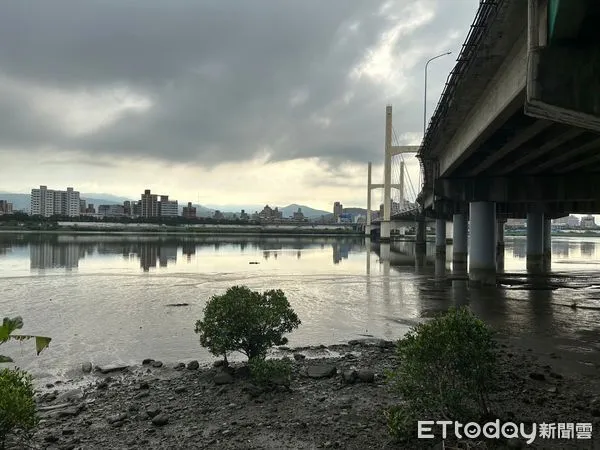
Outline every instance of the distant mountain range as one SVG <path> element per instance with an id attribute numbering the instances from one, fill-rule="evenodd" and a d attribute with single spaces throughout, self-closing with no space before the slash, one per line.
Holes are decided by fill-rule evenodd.
<path id="1" fill-rule="evenodd" d="M 197 204 L 193 204 L 197 209 L 197 216 L 204 217 L 212 216 L 218 208 L 226 217 L 230 217 L 234 214 L 239 215 L 242 208 L 250 215 L 256 211 L 261 211 L 263 207 L 253 206 L 244 207 L 232 206 L 213 207 L 211 208 Z M 305 205 L 292 204 L 278 208 L 282 212 L 284 219 L 290 217 L 300 208 L 305 217 L 311 219 L 315 219 L 332 215 L 332 212 L 312 208 Z M 125 197 L 121 197 L 103 193 L 82 193 L 81 198 L 92 204 L 96 207 L 99 205 L 121 204 L 125 201 L 132 200 Z M 12 204 L 15 210 L 30 211 L 30 194 L 0 192 L 0 199 L 6 200 Z M 345 208 L 345 211 L 354 214 L 365 214 L 366 210 L 359 208 Z M 180 214 L 183 208 L 188 204 L 179 204 Z"/>

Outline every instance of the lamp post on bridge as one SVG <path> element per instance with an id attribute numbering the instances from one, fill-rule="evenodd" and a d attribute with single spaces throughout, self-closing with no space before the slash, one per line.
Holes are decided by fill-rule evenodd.
<path id="1" fill-rule="evenodd" d="M 425 65 L 424 78 L 424 100 L 423 123 L 423 136 L 424 138 L 426 133 L 427 127 L 427 89 L 428 69 L 428 65 L 433 61 L 444 56 L 450 55 L 452 52 L 449 51 L 431 58 L 427 61 Z"/>
<path id="2" fill-rule="evenodd" d="M 427 89 L 428 71 L 428 67 L 431 62 L 435 60 L 444 56 L 450 55 L 452 52 L 449 51 L 438 55 L 431 58 L 426 62 L 424 72 L 424 95 L 423 118 L 423 139 L 424 141 L 427 129 Z M 421 177 L 422 175 L 419 171 L 419 187 L 421 184 Z"/>

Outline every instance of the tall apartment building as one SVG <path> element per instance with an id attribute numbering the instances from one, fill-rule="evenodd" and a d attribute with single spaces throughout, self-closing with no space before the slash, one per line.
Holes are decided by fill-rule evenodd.
<path id="1" fill-rule="evenodd" d="M 337 222 L 339 218 L 339 217 L 343 212 L 343 205 L 339 202 L 335 202 L 333 208 L 334 221 Z"/>
<path id="2" fill-rule="evenodd" d="M 592 215 L 586 215 L 581 218 L 580 223 L 580 227 L 583 228 L 589 229 L 597 227 L 594 216 Z"/>
<path id="3" fill-rule="evenodd" d="M 195 207 L 193 207 L 191 202 L 188 202 L 187 206 L 183 208 L 183 217 L 187 219 L 195 219 L 197 216 L 197 211 Z"/>
<path id="4" fill-rule="evenodd" d="M 0 215 L 7 214 L 5 215 L 12 214 L 13 212 L 13 204 L 9 202 L 6 200 L 0 200 Z"/>
<path id="5" fill-rule="evenodd" d="M 98 205 L 98 214 L 107 217 L 121 217 L 125 216 L 125 209 L 124 205 L 113 204 L 109 205 Z"/>
<path id="6" fill-rule="evenodd" d="M 161 195 L 159 206 L 159 217 L 178 217 L 178 202 L 175 200 L 169 200 L 168 195 Z"/>
<path id="7" fill-rule="evenodd" d="M 32 189 L 31 194 L 31 215 L 40 215 L 45 217 L 49 217 L 55 215 L 60 215 L 72 217 L 76 217 L 80 215 L 80 193 L 69 186 L 66 191 L 54 190 L 47 189 L 47 186 L 42 186 L 38 189 Z"/>
<path id="8" fill-rule="evenodd" d="M 147 218 L 158 217 L 159 215 L 158 195 L 152 194 L 150 190 L 145 190 L 141 197 L 141 217 Z"/>

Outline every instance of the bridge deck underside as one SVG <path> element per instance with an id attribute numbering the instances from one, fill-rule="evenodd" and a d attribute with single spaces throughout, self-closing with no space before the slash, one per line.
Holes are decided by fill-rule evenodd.
<path id="1" fill-rule="evenodd" d="M 485 200 L 489 194 L 489 200 L 506 204 L 499 206 L 499 212 L 504 212 L 507 217 L 522 217 L 530 210 L 533 204 L 544 204 L 544 210 L 551 216 L 560 217 L 564 212 L 583 213 L 600 212 L 600 193 L 597 186 L 600 186 L 600 134 L 580 128 L 526 116 L 520 109 L 512 115 L 487 139 L 453 171 L 436 182 L 436 194 L 447 200 L 458 202 Z"/>
<path id="2" fill-rule="evenodd" d="M 537 119 L 525 115 L 521 110 L 514 114 L 488 139 L 449 176 L 452 178 L 456 177 L 489 176 L 514 176 L 553 175 L 575 173 L 600 173 L 600 134 L 579 128 Z"/>

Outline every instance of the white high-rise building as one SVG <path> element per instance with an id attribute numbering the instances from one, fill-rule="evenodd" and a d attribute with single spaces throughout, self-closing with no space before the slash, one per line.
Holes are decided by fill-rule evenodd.
<path id="1" fill-rule="evenodd" d="M 162 217 L 178 217 L 178 202 L 175 200 L 169 200 L 167 195 L 162 195 L 159 204 L 159 215 Z"/>
<path id="2" fill-rule="evenodd" d="M 80 215 L 80 193 L 69 186 L 66 191 L 52 190 L 47 189 L 47 186 L 40 186 L 40 189 L 32 189 L 31 194 L 31 215 L 40 215 L 46 217 L 57 215 L 76 217 Z"/>

